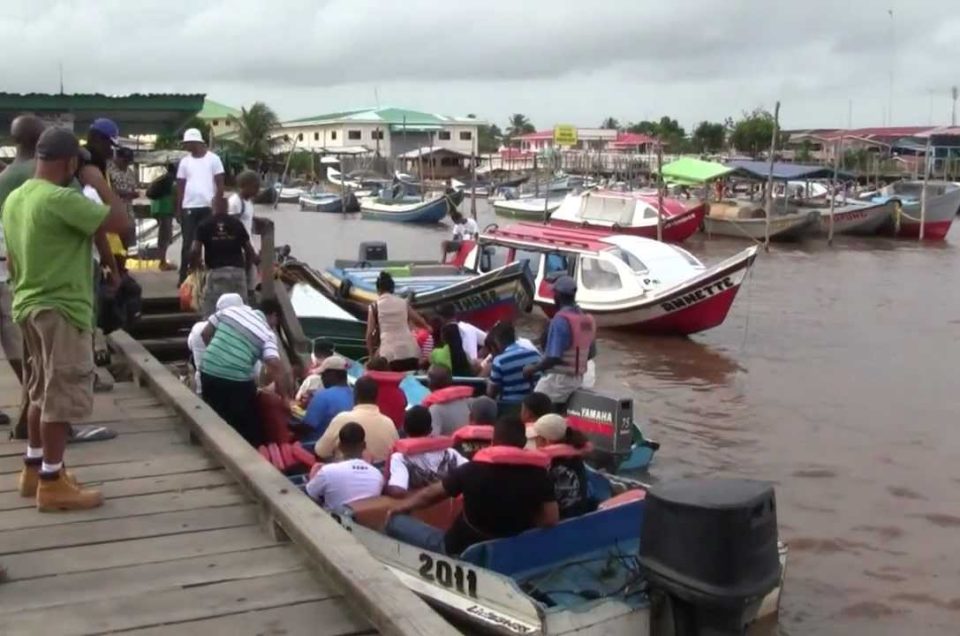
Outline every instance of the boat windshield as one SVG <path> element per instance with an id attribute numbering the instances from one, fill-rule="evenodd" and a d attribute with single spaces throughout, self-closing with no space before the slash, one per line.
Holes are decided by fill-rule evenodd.
<path id="1" fill-rule="evenodd" d="M 696 267 L 703 267 L 703 264 L 694 256 L 690 253 L 684 249 L 676 245 L 671 244 L 670 247 L 672 248 L 684 258 L 687 262 L 689 264 Z"/>
<path id="2" fill-rule="evenodd" d="M 645 274 L 649 271 L 645 264 L 635 255 L 628 251 L 620 247 L 615 247 L 606 251 L 606 252 L 626 263 L 634 273 L 641 274 Z"/>

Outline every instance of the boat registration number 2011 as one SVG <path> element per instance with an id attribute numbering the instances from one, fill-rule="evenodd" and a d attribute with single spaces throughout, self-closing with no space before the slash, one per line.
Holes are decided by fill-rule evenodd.
<path id="1" fill-rule="evenodd" d="M 435 582 L 444 587 L 477 598 L 477 575 L 475 571 L 422 552 L 419 556 L 420 564 L 419 573 L 422 578 L 428 581 Z"/>
<path id="2" fill-rule="evenodd" d="M 711 283 L 693 291 L 668 301 L 661 303 L 662 310 L 671 311 L 692 305 L 709 298 L 735 286 L 730 277 L 725 277 L 724 279 Z"/>

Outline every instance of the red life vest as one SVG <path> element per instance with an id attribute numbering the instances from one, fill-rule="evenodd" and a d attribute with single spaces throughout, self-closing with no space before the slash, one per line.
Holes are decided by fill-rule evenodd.
<path id="1" fill-rule="evenodd" d="M 461 442 L 473 442 L 475 441 L 488 442 L 492 441 L 493 435 L 493 425 L 483 425 L 469 424 L 456 430 L 453 435 L 453 439 L 454 443 Z"/>
<path id="2" fill-rule="evenodd" d="M 453 438 L 444 436 L 436 437 L 421 437 L 400 439 L 394 443 L 390 453 L 398 452 L 404 455 L 415 455 L 423 453 L 444 450 L 451 448 L 453 444 Z"/>
<path id="3" fill-rule="evenodd" d="M 289 428 L 288 424 L 290 417 L 290 407 L 278 394 L 268 391 L 259 391 L 257 395 L 257 408 L 263 434 L 267 443 L 282 443 L 289 442 L 293 439 L 293 435 Z"/>
<path id="4" fill-rule="evenodd" d="M 556 372 L 576 376 L 583 376 L 586 372 L 590 347 L 596 338 L 596 325 L 592 316 L 586 313 L 576 312 L 568 308 L 563 308 L 556 315 L 562 317 L 568 322 L 572 339 L 571 346 L 563 353 L 562 362 L 553 368 Z"/>
<path id="5" fill-rule="evenodd" d="M 529 466 L 547 469 L 550 464 L 550 457 L 538 451 L 521 449 L 511 446 L 496 445 L 477 451 L 472 461 L 486 463 L 506 465 Z"/>
<path id="6" fill-rule="evenodd" d="M 547 455 L 551 460 L 558 459 L 579 458 L 584 456 L 591 450 L 590 445 L 585 446 L 579 449 L 571 445 L 562 443 L 557 443 L 538 448 L 537 450 Z"/>
<path id="7" fill-rule="evenodd" d="M 402 429 L 407 403 L 406 397 L 399 385 L 407 374 L 402 372 L 378 371 L 366 371 L 365 375 L 375 380 L 378 384 L 377 405 L 381 412 L 392 420 L 398 430 Z"/>
<path id="8" fill-rule="evenodd" d="M 470 386 L 451 386 L 431 392 L 422 402 L 423 406 L 428 407 L 437 404 L 447 403 L 472 397 L 474 392 L 474 388 Z"/>

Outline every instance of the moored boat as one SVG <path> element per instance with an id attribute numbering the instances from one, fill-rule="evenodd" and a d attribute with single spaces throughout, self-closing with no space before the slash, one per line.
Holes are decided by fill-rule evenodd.
<path id="1" fill-rule="evenodd" d="M 529 262 L 535 277 L 534 303 L 550 316 L 555 310 L 551 281 L 560 275 L 569 274 L 575 277 L 578 287 L 577 304 L 592 315 L 600 327 L 628 327 L 643 332 L 676 335 L 687 335 L 717 326 L 723 322 L 744 279 L 756 256 L 757 248 L 752 246 L 708 268 L 687 251 L 677 246 L 640 237 L 589 230 L 560 228 L 522 223 L 482 233 L 464 261 L 468 267 L 475 266 L 477 258 L 492 260 L 490 253 L 500 251 L 506 262 Z"/>
<path id="2" fill-rule="evenodd" d="M 840 234 L 866 236 L 876 234 L 884 224 L 888 223 L 894 212 L 895 206 L 892 201 L 882 202 L 864 202 L 851 199 L 836 201 L 833 213 L 833 220 L 834 234 Z M 818 233 L 826 236 L 829 232 L 831 214 L 828 201 L 819 203 L 815 208 L 820 214 Z"/>
<path id="3" fill-rule="evenodd" d="M 752 203 L 723 201 L 710 204 L 710 210 L 703 220 L 704 231 L 708 235 L 713 235 L 752 239 L 756 241 L 764 241 L 768 230 L 767 222 L 762 207 Z M 819 210 L 804 209 L 798 211 L 771 215 L 769 225 L 769 236 L 772 241 L 797 241 L 810 236 L 819 231 L 821 214 Z"/>
<path id="4" fill-rule="evenodd" d="M 895 209 L 891 217 L 880 229 L 881 233 L 893 234 L 898 237 L 911 238 L 919 238 L 922 224 L 924 240 L 944 240 L 960 208 L 960 184 L 942 181 L 930 181 L 926 183 L 926 209 L 922 213 L 924 185 L 924 181 L 900 181 L 892 184 L 882 189 L 879 194 L 871 199 L 875 203 L 893 202 Z"/>
<path id="5" fill-rule="evenodd" d="M 359 205 L 357 200 L 352 191 L 348 191 L 346 197 L 338 193 L 315 192 L 302 194 L 299 199 L 300 209 L 322 212 L 339 213 L 343 212 L 344 204 L 344 199 L 346 199 L 346 211 L 351 212 L 359 210 Z"/>
<path id="6" fill-rule="evenodd" d="M 446 216 L 450 205 L 447 197 L 443 195 L 423 200 L 418 196 L 406 195 L 394 197 L 388 187 L 378 196 L 367 197 L 360 200 L 360 208 L 362 216 L 366 219 L 413 223 L 437 223 Z"/>
<path id="7" fill-rule="evenodd" d="M 525 196 L 517 198 L 495 200 L 493 204 L 495 215 L 524 220 L 543 220 L 559 208 L 563 201 L 563 197 L 551 197 L 547 200 L 543 197 L 529 196 Z"/>
<path id="8" fill-rule="evenodd" d="M 365 337 L 366 324 L 343 309 L 318 290 L 305 283 L 298 283 L 291 287 L 290 300 L 295 314 L 306 336 L 311 340 L 322 337 L 330 341 L 340 355 L 353 359 L 360 359 L 367 356 Z"/>
<path id="9" fill-rule="evenodd" d="M 657 197 L 638 193 L 599 190 L 585 192 L 578 195 L 568 195 L 559 207 L 550 216 L 549 224 L 554 226 L 584 228 L 603 230 L 655 239 L 657 235 L 658 218 Z M 707 207 L 703 202 L 688 208 L 680 200 L 664 197 L 662 215 L 662 239 L 671 242 L 682 242 L 699 229 Z"/>

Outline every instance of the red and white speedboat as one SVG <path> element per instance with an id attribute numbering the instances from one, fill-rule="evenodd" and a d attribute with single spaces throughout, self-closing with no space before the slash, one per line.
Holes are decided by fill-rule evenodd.
<path id="1" fill-rule="evenodd" d="M 568 195 L 557 210 L 551 214 L 549 223 L 554 226 L 595 229 L 653 239 L 657 238 L 657 196 L 644 193 L 601 190 Z M 706 203 L 699 202 L 689 208 L 679 199 L 663 198 L 663 240 L 671 242 L 682 242 L 698 230 L 706 212 Z"/>
<path id="2" fill-rule="evenodd" d="M 593 230 L 573 229 L 521 223 L 483 232 L 469 252 L 465 252 L 465 266 L 482 270 L 503 259 L 507 262 L 526 261 L 535 277 L 534 303 L 549 316 L 555 311 L 551 281 L 564 274 L 572 275 L 578 284 L 577 303 L 586 311 L 592 314 L 600 327 L 628 327 L 644 332 L 677 335 L 687 335 L 715 327 L 724 321 L 747 272 L 755 260 L 758 247 L 752 246 L 709 268 L 687 251 L 677 246 L 640 237 Z"/>

